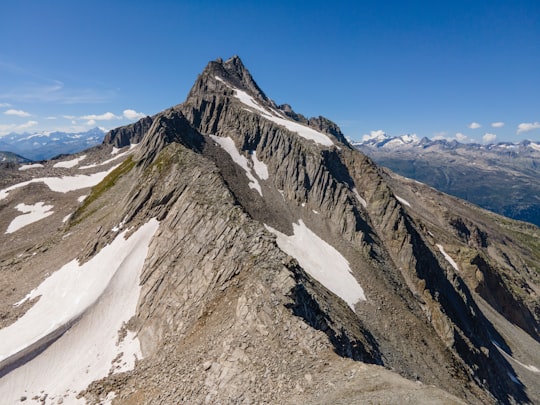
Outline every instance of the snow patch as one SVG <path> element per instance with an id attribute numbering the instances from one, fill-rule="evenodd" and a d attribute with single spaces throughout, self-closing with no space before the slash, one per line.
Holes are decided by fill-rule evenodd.
<path id="1" fill-rule="evenodd" d="M 87 195 L 82 195 L 78 197 L 77 200 L 80 204 L 81 203 L 86 199 Z"/>
<path id="2" fill-rule="evenodd" d="M 235 92 L 235 97 L 241 101 L 241 102 L 249 107 L 262 113 L 267 118 L 275 115 L 271 112 L 267 110 L 263 107 L 257 103 L 257 101 L 246 92 L 235 88 L 233 88 Z"/>
<path id="3" fill-rule="evenodd" d="M 231 86 L 216 75 L 216 79 L 224 83 L 230 88 L 235 91 L 235 97 L 248 107 L 262 114 L 263 117 L 279 125 L 286 127 L 289 131 L 294 132 L 305 139 L 312 140 L 315 142 L 324 146 L 333 146 L 334 144 L 332 140 L 325 134 L 296 122 L 286 119 L 279 113 L 275 111 L 266 109 L 262 106 L 252 97 L 246 92 Z"/>
<path id="4" fill-rule="evenodd" d="M 67 222 L 72 215 L 73 214 L 69 214 L 65 216 L 62 220 L 63 223 Z"/>
<path id="5" fill-rule="evenodd" d="M 352 190 L 355 195 L 357 199 L 362 205 L 365 208 L 367 208 L 367 203 L 365 199 L 360 196 L 355 186 Z"/>
<path id="6" fill-rule="evenodd" d="M 111 231 L 115 232 L 115 233 L 119 231 L 124 227 L 125 223 L 125 219 L 123 220 L 117 225 L 112 228 Z"/>
<path id="7" fill-rule="evenodd" d="M 54 207 L 51 205 L 44 205 L 44 202 L 39 202 L 32 205 L 27 205 L 23 203 L 18 204 L 15 208 L 19 211 L 25 213 L 22 215 L 20 215 L 14 218 L 9 225 L 5 233 L 5 234 L 9 234 L 14 232 L 32 223 L 36 222 L 49 216 L 55 212 L 49 211 Z"/>
<path id="8" fill-rule="evenodd" d="M 256 155 L 256 151 L 252 151 L 251 154 L 252 159 L 253 163 L 253 168 L 257 176 L 262 180 L 266 180 L 269 178 L 269 174 L 267 165 L 262 161 L 258 160 L 257 156 Z"/>
<path id="9" fill-rule="evenodd" d="M 395 196 L 395 197 L 400 203 L 409 207 L 411 207 L 411 205 L 408 201 L 403 198 L 396 195 Z"/>
<path id="10" fill-rule="evenodd" d="M 445 258 L 449 264 L 451 264 L 454 269 L 459 272 L 460 271 L 458 266 L 456 262 L 453 259 L 453 258 L 448 255 L 445 251 L 442 245 L 438 244 L 436 244 L 436 245 Z"/>
<path id="11" fill-rule="evenodd" d="M 83 155 L 79 157 L 71 160 L 60 162 L 57 163 L 52 166 L 55 168 L 71 168 L 78 165 L 80 162 L 86 158 L 86 155 Z"/>
<path id="12" fill-rule="evenodd" d="M 235 163 L 236 163 L 245 171 L 246 175 L 250 181 L 249 183 L 249 187 L 256 190 L 262 197 L 262 192 L 261 187 L 257 179 L 253 175 L 249 166 L 247 158 L 239 153 L 237 149 L 233 139 L 229 137 L 221 137 L 213 135 L 209 136 L 217 143 L 226 151 Z"/>
<path id="13" fill-rule="evenodd" d="M 33 164 L 29 164 L 21 165 L 18 169 L 19 171 L 23 171 L 36 168 L 42 168 L 45 166 L 42 164 L 37 163 Z"/>
<path id="14" fill-rule="evenodd" d="M 265 224 L 265 227 L 271 232 L 277 236 L 277 243 L 280 249 L 296 259 L 301 266 L 314 278 L 332 292 L 344 300 L 354 312 L 355 304 L 361 300 L 365 301 L 366 299 L 363 289 L 351 273 L 349 263 L 337 250 L 314 233 L 300 219 L 298 224 L 293 223 L 293 236 L 288 236 L 276 230 Z"/>
<path id="15" fill-rule="evenodd" d="M 112 405 L 112 400 L 116 398 L 116 394 L 114 391 L 110 391 L 107 395 L 102 404 L 103 405 Z"/>
<path id="16" fill-rule="evenodd" d="M 44 182 L 52 191 L 65 193 L 76 190 L 92 187 L 99 183 L 111 172 L 119 166 L 119 164 L 112 167 L 108 170 L 104 172 L 95 173 L 90 175 L 81 175 L 58 177 L 37 178 L 13 185 L 0 191 L 0 200 L 5 199 L 10 191 L 19 188 L 21 188 L 32 183 Z"/>
<path id="17" fill-rule="evenodd" d="M 106 165 L 116 160 L 129 154 L 130 150 L 127 151 L 119 154 L 118 154 L 112 158 L 102 162 L 88 165 L 79 167 L 79 170 L 83 170 L 87 169 Z"/>
<path id="18" fill-rule="evenodd" d="M 509 354 L 504 350 L 502 348 L 497 342 L 492 340 L 492 342 L 501 353 L 502 354 L 513 361 L 517 364 L 526 369 L 534 373 L 540 373 L 540 369 L 532 365 L 527 365 L 519 361 Z"/>
<path id="19" fill-rule="evenodd" d="M 147 255 L 149 244 L 159 225 L 158 220 L 152 219 L 125 240 L 126 231 L 118 235 L 111 244 L 106 246 L 93 258 L 81 265 L 75 260 L 68 263 L 45 280 L 26 297 L 30 299 L 41 296 L 39 301 L 14 323 L 0 331 L 0 369 L 34 352 L 37 356 L 0 378 L 0 397 L 4 403 L 16 403 L 23 395 L 30 398 L 47 394 L 50 401 L 63 397 L 65 403 L 85 403 L 84 399 L 76 399 L 77 394 L 92 382 L 108 375 L 110 371 L 114 373 L 132 369 L 136 358 L 142 358 L 139 341 L 135 335 L 128 332 L 122 341 L 119 332 L 135 313 L 140 293 L 139 275 Z"/>

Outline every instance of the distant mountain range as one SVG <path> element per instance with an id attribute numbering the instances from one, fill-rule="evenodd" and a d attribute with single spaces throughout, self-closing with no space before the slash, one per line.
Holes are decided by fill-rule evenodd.
<path id="1" fill-rule="evenodd" d="M 46 160 L 62 154 L 70 154 L 78 152 L 101 143 L 105 135 L 105 131 L 97 127 L 85 132 L 75 133 L 58 132 L 60 131 L 50 132 L 27 133 L 19 134 L 13 133 L 0 137 L 0 151 L 12 153 L 33 161 Z M 0 153 L 0 162 L 4 156 Z"/>
<path id="2" fill-rule="evenodd" d="M 354 146 L 369 156 L 379 164 L 387 167 L 399 174 L 425 183 L 441 191 L 467 200 L 482 207 L 506 216 L 540 225 L 540 143 L 527 140 L 517 143 L 504 142 L 486 145 L 471 143 L 461 143 L 456 141 L 421 139 L 414 135 L 408 135 L 393 137 L 383 134 L 367 138 L 361 142 L 353 142 Z"/>

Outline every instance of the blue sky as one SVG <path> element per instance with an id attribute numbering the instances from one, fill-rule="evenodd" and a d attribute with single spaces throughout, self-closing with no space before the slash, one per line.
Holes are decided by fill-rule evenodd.
<path id="1" fill-rule="evenodd" d="M 196 78 L 209 60 L 238 54 L 266 94 L 278 103 L 289 103 L 296 111 L 308 116 L 323 115 L 338 123 L 346 135 L 356 140 L 379 129 L 391 135 L 415 134 L 419 136 L 455 138 L 478 141 L 518 141 L 522 139 L 540 140 L 540 4 L 539 0 L 441 1 L 274 1 L 270 2 L 236 1 L 147 1 L 3 0 L 0 6 L 0 135 L 13 131 L 67 130 L 72 131 L 101 126 L 109 129 L 132 121 L 142 114 L 151 115 L 183 101 Z"/>

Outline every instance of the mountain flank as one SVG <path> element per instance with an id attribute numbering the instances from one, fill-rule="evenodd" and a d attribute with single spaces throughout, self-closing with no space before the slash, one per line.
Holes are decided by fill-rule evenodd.
<path id="1" fill-rule="evenodd" d="M 323 117 L 307 118 L 268 98 L 237 56 L 210 62 L 197 79 L 184 102 L 138 122 L 109 132 L 100 146 L 26 170 L 10 169 L 0 183 L 0 227 L 3 231 L 0 258 L 0 343 L 0 383 L 1 396 L 13 402 L 32 398 L 49 404 L 61 401 L 122 404 L 147 403 L 291 403 L 336 404 L 355 403 L 527 403 L 540 401 L 539 270 L 538 227 L 507 219 L 380 168 L 348 143 L 336 124 Z M 62 358 L 62 370 L 52 382 L 46 367 Z M 21 221 L 21 209 L 33 216 Z M 101 321 L 103 334 L 95 334 Z"/>

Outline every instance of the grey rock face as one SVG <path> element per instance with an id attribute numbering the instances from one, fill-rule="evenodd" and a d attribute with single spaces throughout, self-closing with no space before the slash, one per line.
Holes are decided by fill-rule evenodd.
<path id="1" fill-rule="evenodd" d="M 131 144 L 138 144 L 142 139 L 152 124 L 153 120 L 151 117 L 146 117 L 134 123 L 124 127 L 120 127 L 112 130 L 107 133 L 103 141 L 104 144 L 110 144 L 118 148 L 122 148 Z"/>

